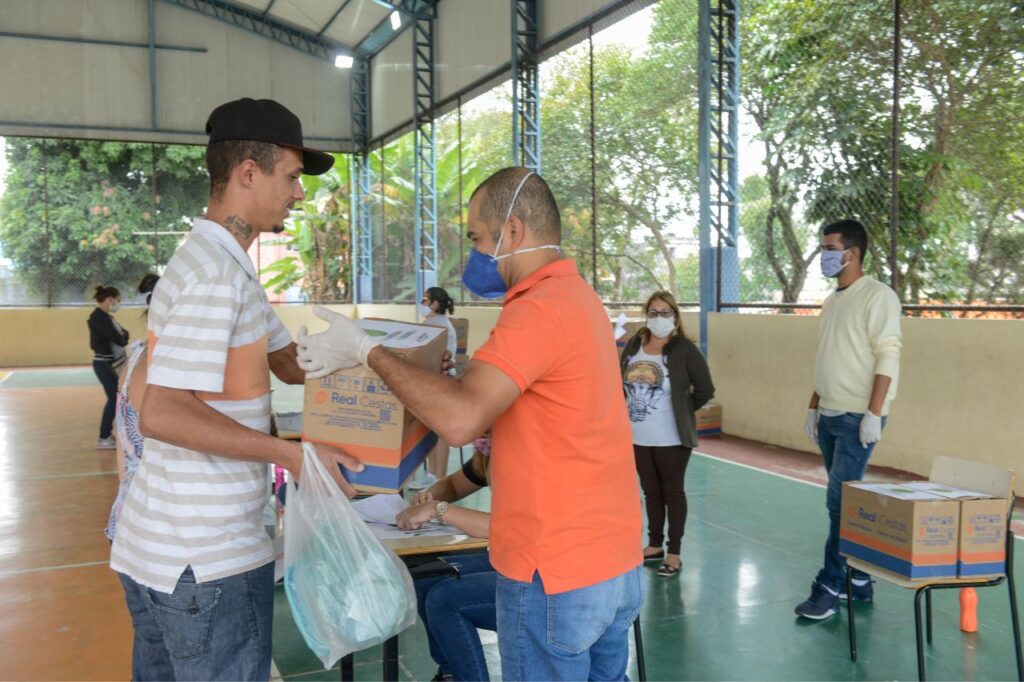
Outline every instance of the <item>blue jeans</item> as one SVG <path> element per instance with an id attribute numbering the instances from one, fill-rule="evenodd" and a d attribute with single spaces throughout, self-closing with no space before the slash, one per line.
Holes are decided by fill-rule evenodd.
<path id="1" fill-rule="evenodd" d="M 552 595 L 545 594 L 540 575 L 536 571 L 531 583 L 516 581 L 497 574 L 497 627 L 503 679 L 520 681 L 539 680 L 625 680 L 628 657 L 629 631 L 640 610 L 643 593 L 639 566 L 617 577 L 589 586 Z"/>
<path id="2" fill-rule="evenodd" d="M 269 679 L 271 663 L 271 636 L 273 609 L 273 563 L 233 576 L 197 584 L 191 568 L 186 568 L 172 595 L 142 586 L 124 574 L 119 574 L 134 628 L 132 680 L 254 680 L 265 682 Z"/>
<path id="3" fill-rule="evenodd" d="M 497 575 L 490 563 L 488 553 L 448 555 L 443 558 L 459 569 L 460 577 L 442 576 L 414 580 L 418 603 L 418 612 L 427 632 L 430 654 L 442 672 L 451 674 L 455 680 L 490 680 L 477 628 L 496 631 L 495 598 L 495 583 Z"/>
<path id="4" fill-rule="evenodd" d="M 118 377 L 116 372 L 109 361 L 93 359 L 93 369 L 103 388 L 107 399 L 102 413 L 99 437 L 102 439 L 109 438 L 112 434 L 115 411 L 115 407 L 118 382 Z"/>
<path id="5" fill-rule="evenodd" d="M 845 559 L 839 553 L 839 540 L 842 484 L 847 481 L 857 481 L 862 479 L 875 444 L 869 444 L 866 448 L 861 445 L 859 434 L 863 413 L 845 413 L 836 417 L 820 416 L 818 423 L 818 443 L 823 455 L 825 468 L 828 474 L 826 501 L 830 524 L 824 555 L 824 564 L 816 579 L 818 583 L 836 592 L 842 592 L 845 588 Z M 866 574 L 854 570 L 854 578 L 867 578 Z M 882 418 L 882 428 L 887 422 L 887 417 Z"/>

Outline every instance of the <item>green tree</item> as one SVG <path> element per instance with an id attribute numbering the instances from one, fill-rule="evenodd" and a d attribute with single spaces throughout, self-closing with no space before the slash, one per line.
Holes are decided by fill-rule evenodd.
<path id="1" fill-rule="evenodd" d="M 288 223 L 283 237 L 272 242 L 286 245 L 298 254 L 298 258 L 285 257 L 264 266 L 262 272 L 275 275 L 263 285 L 278 293 L 300 284 L 306 301 L 334 303 L 351 301 L 352 264 L 350 158 L 335 154 L 335 165 L 326 173 L 319 176 L 301 176 L 306 198 L 296 206 L 298 212 Z"/>
<path id="2" fill-rule="evenodd" d="M 589 52 L 585 44 L 552 59 L 550 74 L 545 77 L 542 116 L 544 172 L 563 210 L 563 243 L 568 253 L 581 256 L 581 269 L 589 279 L 589 268 L 597 268 L 598 290 L 607 300 L 642 300 L 654 287 L 675 290 L 683 300 L 697 297 L 689 277 L 682 277 L 674 242 L 694 232 L 681 226 L 694 225 L 697 170 L 696 137 L 696 15 L 690 2 L 663 0 L 654 9 L 654 24 L 648 48 L 640 53 L 615 45 L 595 48 L 594 56 L 596 197 L 598 206 L 596 243 L 591 229 L 590 76 Z M 589 253 L 596 252 L 597 263 L 590 262 Z"/>
<path id="3" fill-rule="evenodd" d="M 855 216 L 865 223 L 872 237 L 868 269 L 884 281 L 898 268 L 905 300 L 969 300 L 980 294 L 1008 297 L 1020 296 L 1019 268 L 1003 255 L 1019 243 L 1021 199 L 1019 187 L 1022 133 L 1019 123 L 1024 97 L 1024 71 L 1019 47 L 1024 41 L 1022 18 L 1003 3 L 959 0 L 921 0 L 904 4 L 903 121 L 900 143 L 900 221 L 895 262 L 889 248 L 890 121 L 892 22 L 890 6 L 869 1 L 753 0 L 744 5 L 744 104 L 758 128 L 770 204 L 761 216 L 765 256 L 786 300 L 795 300 L 815 251 L 812 236 L 818 225 L 840 217 Z"/>
<path id="4" fill-rule="evenodd" d="M 6 142 L 8 169 L 5 194 L 0 199 L 0 239 L 5 254 L 12 259 L 22 281 L 37 293 L 48 292 L 53 300 L 67 302 L 84 300 L 91 285 L 111 282 L 130 289 L 144 274 L 167 262 L 181 236 L 159 234 L 189 230 L 189 220 L 204 210 L 208 188 L 201 147 L 71 140 L 8 138 Z"/>

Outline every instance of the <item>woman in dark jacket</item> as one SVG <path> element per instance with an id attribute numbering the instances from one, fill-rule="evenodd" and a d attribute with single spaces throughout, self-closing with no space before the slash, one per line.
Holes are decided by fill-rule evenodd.
<path id="1" fill-rule="evenodd" d="M 97 286 L 93 297 L 97 305 L 88 320 L 91 348 L 94 354 L 93 361 L 93 368 L 105 391 L 107 400 L 102 413 L 99 437 L 95 449 L 108 450 L 116 449 L 116 443 L 112 433 L 118 382 L 117 369 L 125 360 L 125 347 L 128 343 L 129 335 L 117 322 L 113 315 L 120 307 L 121 298 L 118 289 L 111 287 Z"/>
<path id="2" fill-rule="evenodd" d="M 644 308 L 647 323 L 627 343 L 621 358 L 622 378 L 632 427 L 635 459 L 645 499 L 649 530 L 649 544 L 644 550 L 645 560 L 664 560 L 658 571 L 659 576 L 672 577 L 681 570 L 680 548 L 687 514 L 687 502 L 684 487 L 685 473 L 692 449 L 697 443 L 695 412 L 714 396 L 714 387 L 706 361 L 697 347 L 684 336 L 679 309 L 671 293 L 659 290 L 649 298 Z M 668 545 L 663 547 L 666 515 L 668 519 Z"/>

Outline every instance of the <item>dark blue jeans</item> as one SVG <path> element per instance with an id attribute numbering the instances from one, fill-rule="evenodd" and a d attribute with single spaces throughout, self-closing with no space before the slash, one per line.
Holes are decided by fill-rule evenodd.
<path id="1" fill-rule="evenodd" d="M 430 654 L 443 672 L 451 674 L 455 680 L 490 680 L 477 629 L 496 631 L 495 600 L 496 573 L 490 563 L 488 553 L 456 554 L 442 557 L 460 570 L 460 577 L 444 576 L 414 580 L 418 603 L 418 612 L 427 632 Z"/>
<path id="2" fill-rule="evenodd" d="M 191 568 L 185 570 L 171 595 L 142 586 L 124 574 L 119 574 L 134 628 L 132 680 L 252 680 L 264 682 L 269 679 L 271 663 L 271 638 L 273 607 L 273 562 L 262 567 L 233 576 L 197 584 Z"/>
<path id="3" fill-rule="evenodd" d="M 848 481 L 857 481 L 862 479 L 875 444 L 869 444 L 866 448 L 861 445 L 859 434 L 863 413 L 845 413 L 836 417 L 820 416 L 818 423 L 818 443 L 823 455 L 825 468 L 828 474 L 826 501 L 830 525 L 824 553 L 824 564 L 816 579 L 818 583 L 836 592 L 843 592 L 845 588 L 845 559 L 839 553 L 839 539 L 842 484 Z M 854 578 L 867 578 L 866 574 L 854 570 Z M 888 419 L 883 416 L 882 422 L 883 430 Z"/>
<path id="4" fill-rule="evenodd" d="M 102 413 L 99 437 L 103 439 L 110 437 L 112 433 L 115 414 L 116 395 L 118 384 L 118 377 L 116 372 L 109 361 L 97 360 L 93 359 L 93 366 L 94 371 L 104 389 L 107 399 Z"/>

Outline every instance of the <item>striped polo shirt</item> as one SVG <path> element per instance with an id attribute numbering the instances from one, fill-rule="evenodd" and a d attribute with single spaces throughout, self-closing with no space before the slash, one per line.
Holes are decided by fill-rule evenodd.
<path id="1" fill-rule="evenodd" d="M 286 347 L 292 339 L 271 308 L 249 257 L 235 239 L 220 225 L 197 217 L 187 241 L 174 253 L 153 294 L 149 315 L 148 384 L 192 391 L 210 407 L 246 426 L 267 433 L 270 425 L 270 384 L 267 354 Z M 191 450 L 148 438 L 144 441 L 144 454 L 123 509 L 112 548 L 111 567 L 143 585 L 162 592 L 172 593 L 182 572 L 190 565 L 199 583 L 246 572 L 272 561 L 274 555 L 260 516 L 270 494 L 267 463 L 244 461 Z"/>

